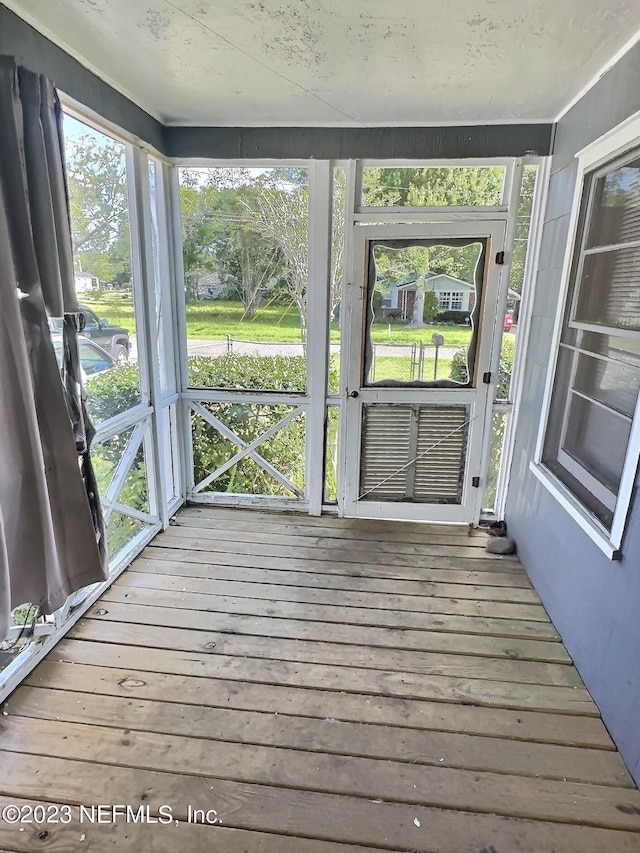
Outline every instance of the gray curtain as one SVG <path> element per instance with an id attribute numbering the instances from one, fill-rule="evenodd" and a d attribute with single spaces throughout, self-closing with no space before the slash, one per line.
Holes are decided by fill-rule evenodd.
<path id="1" fill-rule="evenodd" d="M 36 604 L 45 615 L 60 607 L 74 590 L 106 578 L 104 535 L 96 485 L 88 455 L 93 430 L 86 416 L 80 383 L 73 315 L 77 308 L 75 292 L 67 196 L 62 153 L 60 109 L 52 84 L 44 78 L 17 67 L 11 57 L 0 57 L 0 640 L 7 633 L 11 608 L 23 603 Z M 47 312 L 52 316 L 65 316 L 63 383 L 48 329 Z"/>

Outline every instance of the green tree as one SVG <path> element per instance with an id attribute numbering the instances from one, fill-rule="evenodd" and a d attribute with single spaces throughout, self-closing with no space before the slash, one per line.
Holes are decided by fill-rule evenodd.
<path id="1" fill-rule="evenodd" d="M 509 281 L 509 288 L 517 294 L 521 294 L 523 283 L 533 201 L 537 174 L 538 170 L 536 166 L 524 166 L 519 205 L 516 216 L 516 226 Z M 515 317 L 517 322 L 518 301 L 516 305 Z"/>
<path id="2" fill-rule="evenodd" d="M 187 297 L 190 301 L 199 297 L 198 284 L 201 277 L 208 273 L 217 272 L 221 280 L 235 292 L 243 302 L 246 319 L 254 316 L 257 304 L 272 278 L 279 274 L 281 265 L 278 246 L 255 226 L 257 190 L 249 173 L 241 169 L 242 179 L 251 183 L 243 184 L 229 174 L 232 170 L 213 170 L 209 178 L 203 181 L 197 172 L 181 170 L 181 199 L 183 242 L 183 259 Z"/>
<path id="3" fill-rule="evenodd" d="M 407 168 L 367 167 L 363 173 L 363 204 L 367 206 L 387 206 L 391 205 L 410 206 L 470 206 L 499 204 L 504 173 L 502 167 L 479 167 Z"/>
<path id="4" fill-rule="evenodd" d="M 367 206 L 386 206 L 393 205 L 421 207 L 462 205 L 471 206 L 498 204 L 500 200 L 504 170 L 500 167 L 482 168 L 456 167 L 430 168 L 405 168 L 367 167 L 363 173 L 363 204 Z M 400 249 L 377 246 L 375 258 L 378 275 L 385 278 L 389 276 L 398 284 L 414 278 L 416 282 L 416 295 L 410 324 L 419 327 L 428 321 L 434 301 L 429 295 L 429 273 L 445 273 L 473 284 L 475 267 L 479 257 L 480 244 L 474 243 L 464 247 L 444 245 L 412 246 Z"/>
<path id="5" fill-rule="evenodd" d="M 72 234 L 75 262 L 78 269 L 91 272 L 105 282 L 130 281 L 130 238 L 125 150 L 122 143 L 105 136 L 98 141 L 94 136 L 85 135 L 66 139 L 66 160 Z"/>
<path id="6" fill-rule="evenodd" d="M 298 169 L 277 170 L 266 179 L 258 196 L 258 227 L 279 246 L 285 266 L 285 274 L 289 295 L 298 310 L 301 321 L 301 340 L 306 343 L 307 309 L 309 210 L 309 196 L 305 173 Z M 340 301 L 342 288 L 345 215 L 345 179 L 343 170 L 335 170 L 333 184 L 332 234 L 329 311 L 332 319 Z"/>
<path id="7" fill-rule="evenodd" d="M 256 225 L 264 236 L 278 246 L 286 265 L 285 276 L 290 296 L 299 313 L 301 329 L 301 339 L 304 345 L 307 335 L 307 304 L 308 262 L 308 212 L 309 204 L 307 185 L 293 185 L 282 188 L 274 188 L 264 187 L 260 192 L 257 203 Z"/>

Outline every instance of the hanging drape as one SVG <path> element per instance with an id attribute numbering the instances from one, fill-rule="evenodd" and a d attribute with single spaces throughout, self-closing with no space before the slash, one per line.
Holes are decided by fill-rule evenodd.
<path id="1" fill-rule="evenodd" d="M 52 613 L 77 589 L 106 578 L 104 534 L 95 481 L 88 449 L 94 432 L 84 410 L 73 316 L 77 308 L 73 271 L 67 195 L 62 153 L 60 105 L 50 81 L 16 66 L 12 57 L 0 57 L 0 640 L 7 633 L 11 608 L 23 603 L 38 605 L 42 613 Z M 47 310 L 50 316 L 64 316 L 64 368 L 62 381 L 48 327 Z"/>

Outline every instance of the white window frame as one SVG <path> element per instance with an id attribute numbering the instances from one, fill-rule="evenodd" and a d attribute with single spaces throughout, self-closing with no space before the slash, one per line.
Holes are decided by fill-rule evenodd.
<path id="1" fill-rule="evenodd" d="M 609 532 L 568 488 L 542 462 L 544 444 L 549 422 L 552 395 L 567 302 L 570 294 L 571 272 L 578 233 L 578 223 L 585 190 L 585 180 L 588 174 L 640 146 L 640 113 L 639 111 L 577 153 L 578 168 L 569 227 L 569 235 L 563 264 L 561 292 L 551 346 L 552 357 L 548 369 L 540 425 L 534 457 L 529 468 L 579 526 L 610 560 L 621 559 L 621 548 L 637 474 L 640 451 L 640 394 L 636 405 L 611 527 Z M 583 475 L 579 478 L 588 487 Z"/>

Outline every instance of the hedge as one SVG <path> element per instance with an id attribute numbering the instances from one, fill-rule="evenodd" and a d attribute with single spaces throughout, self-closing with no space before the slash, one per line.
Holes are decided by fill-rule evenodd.
<path id="1" fill-rule="evenodd" d="M 300 391 L 306 387 L 306 359 L 302 356 L 229 355 L 219 357 L 201 356 L 189 358 L 188 365 L 190 385 L 205 388 L 269 389 L 283 392 Z M 88 385 L 88 411 L 97 424 L 140 403 L 138 365 L 124 364 L 90 379 Z M 246 443 L 250 443 L 277 423 L 291 411 L 291 405 L 245 403 L 241 399 L 231 402 L 201 404 Z M 306 431 L 302 414 L 259 446 L 258 453 L 300 489 L 304 490 Z M 194 412 L 191 418 L 195 482 L 199 482 L 238 452 L 239 447 Z M 250 458 L 246 457 L 207 487 L 209 491 L 254 494 L 285 495 L 291 497 L 292 493 Z M 128 438 L 127 434 L 115 438 L 97 448 L 94 453 L 101 481 L 107 484 L 110 470 L 119 460 Z M 141 501 L 146 502 L 146 478 L 144 474 L 144 461 L 142 457 L 134 466 L 123 495 L 129 505 L 141 508 Z M 338 379 L 336 366 L 332 359 L 329 376 L 332 387 L 337 385 Z"/>

